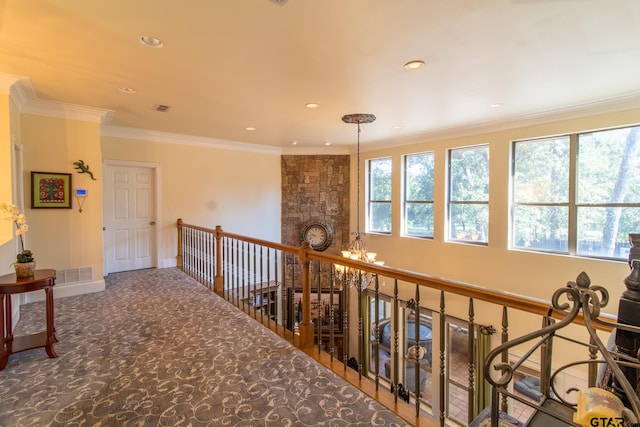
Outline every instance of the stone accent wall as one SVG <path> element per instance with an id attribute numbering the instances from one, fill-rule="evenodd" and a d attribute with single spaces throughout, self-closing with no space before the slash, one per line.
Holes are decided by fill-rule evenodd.
<path id="1" fill-rule="evenodd" d="M 301 245 L 301 234 L 307 224 L 313 221 L 321 222 L 330 226 L 334 234 L 333 242 L 325 252 L 339 256 L 341 250 L 349 245 L 350 239 L 349 221 L 350 209 L 350 155 L 283 155 L 281 162 L 282 192 L 281 213 L 282 217 L 281 230 L 281 240 L 283 244 L 297 246 Z M 300 267 L 296 256 L 288 254 L 285 258 L 284 279 L 285 307 L 300 307 L 300 302 L 294 298 L 301 275 Z M 324 264 L 319 270 L 317 262 L 311 264 L 310 279 L 312 289 L 322 288 L 329 289 L 331 281 L 331 266 Z M 338 358 L 343 358 L 342 312 L 343 308 L 341 304 L 338 316 L 338 331 L 335 336 L 336 354 Z M 286 326 L 293 330 L 296 319 L 294 310 L 289 311 L 285 308 L 283 319 Z M 335 295 L 336 301 L 345 300 L 342 291 L 340 296 Z M 328 334 L 323 334 L 322 341 L 328 341 Z"/>
<path id="2" fill-rule="evenodd" d="M 300 236 L 305 226 L 312 221 L 318 221 L 329 225 L 333 229 L 334 235 L 333 243 L 325 252 L 338 255 L 341 249 L 349 245 L 349 213 L 350 171 L 350 155 L 283 155 L 281 168 L 282 174 L 282 202 L 281 211 L 282 219 L 281 238 L 283 244 L 298 246 L 301 242 Z"/>

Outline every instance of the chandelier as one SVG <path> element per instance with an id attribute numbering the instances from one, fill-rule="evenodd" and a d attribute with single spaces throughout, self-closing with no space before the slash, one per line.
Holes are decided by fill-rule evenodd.
<path id="1" fill-rule="evenodd" d="M 373 114 L 350 114 L 342 117 L 343 123 L 357 123 L 357 207 L 356 212 L 357 216 L 356 231 L 352 233 L 355 237 L 351 242 L 347 250 L 342 250 L 342 256 L 349 259 L 361 261 L 378 265 L 383 265 L 385 262 L 376 260 L 377 253 L 369 252 L 366 244 L 362 238 L 365 234 L 360 231 L 360 123 L 372 123 L 376 118 Z M 334 264 L 335 274 L 337 280 L 341 283 L 360 290 L 366 289 L 375 279 L 376 275 L 357 269 L 338 264 Z"/>

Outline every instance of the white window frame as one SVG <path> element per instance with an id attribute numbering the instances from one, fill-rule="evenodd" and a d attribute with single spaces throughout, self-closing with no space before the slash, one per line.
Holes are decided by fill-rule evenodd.
<path id="1" fill-rule="evenodd" d="M 408 237 L 430 239 L 434 239 L 434 219 L 432 215 L 431 227 L 431 234 L 427 233 L 423 234 L 413 233 L 409 233 L 408 220 L 408 208 L 412 205 L 431 205 L 432 214 L 435 215 L 434 193 L 435 189 L 435 184 L 432 180 L 431 196 L 433 197 L 431 199 L 417 200 L 408 200 L 409 182 L 409 169 L 407 165 L 408 160 L 413 157 L 426 156 L 431 156 L 432 169 L 431 172 L 433 177 L 436 178 L 433 170 L 435 167 L 435 153 L 432 151 L 425 151 L 427 152 L 412 153 L 403 155 L 402 160 L 402 174 L 403 178 L 402 181 L 403 185 L 402 190 L 402 237 Z"/>
<path id="2" fill-rule="evenodd" d="M 369 159 L 366 164 L 367 165 L 366 196 L 366 218 L 365 225 L 367 233 L 372 233 L 389 235 L 392 233 L 393 209 L 393 160 L 391 156 Z M 372 199 L 373 188 L 372 181 L 372 164 L 379 161 L 388 161 L 391 167 L 390 174 L 390 196 L 388 200 L 382 200 Z M 373 212 L 373 204 L 389 205 L 389 230 L 374 229 L 372 226 Z"/>
<path id="3" fill-rule="evenodd" d="M 453 153 L 467 150 L 486 149 L 488 158 L 487 163 L 487 184 L 489 187 L 490 171 L 490 144 L 482 144 L 451 148 L 447 150 L 447 201 L 446 205 L 447 211 L 446 237 L 446 241 L 473 244 L 483 246 L 488 246 L 489 240 L 489 231 L 490 223 L 488 215 L 489 206 L 490 190 L 487 193 L 486 200 L 480 200 L 452 201 L 452 190 L 453 186 L 452 177 L 452 162 L 451 158 Z M 452 236 L 452 222 L 451 218 L 453 206 L 463 206 L 461 205 L 478 206 L 486 206 L 487 212 L 487 217 L 485 234 L 486 234 L 483 241 L 481 236 L 469 236 L 471 238 Z"/>
<path id="4" fill-rule="evenodd" d="M 518 140 L 511 141 L 511 163 L 510 184 L 511 204 L 509 234 L 509 250 L 524 250 L 533 252 L 556 253 L 574 256 L 618 261 L 627 259 L 623 256 L 619 257 L 615 256 L 611 257 L 593 254 L 581 253 L 578 247 L 578 209 L 582 207 L 603 207 L 640 208 L 640 202 L 636 203 L 579 203 L 577 199 L 577 189 L 579 177 L 577 171 L 579 144 L 579 136 L 597 132 L 629 129 L 639 126 L 638 123 L 619 127 L 576 132 L 575 133 Z M 516 147 L 518 143 L 531 143 L 537 141 L 543 141 L 558 138 L 569 138 L 569 168 L 568 199 L 567 203 L 516 203 L 515 173 L 515 163 Z M 566 206 L 568 210 L 567 247 L 566 251 L 538 248 L 525 247 L 516 244 L 515 225 L 515 211 L 517 206 Z"/>

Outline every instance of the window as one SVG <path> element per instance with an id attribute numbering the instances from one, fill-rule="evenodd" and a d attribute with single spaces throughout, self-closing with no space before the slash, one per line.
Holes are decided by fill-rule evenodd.
<path id="1" fill-rule="evenodd" d="M 448 205 L 449 233 L 449 240 L 487 244 L 488 238 L 489 167 L 489 149 L 487 145 L 449 150 L 449 201 Z"/>
<path id="2" fill-rule="evenodd" d="M 512 179 L 513 199 L 512 230 L 512 247 L 615 259 L 627 259 L 629 249 L 628 234 L 640 231 L 640 137 L 640 126 L 636 126 L 550 138 L 514 142 Z"/>
<path id="3" fill-rule="evenodd" d="M 391 233 L 391 178 L 392 162 L 391 158 L 382 158 L 369 160 L 368 203 L 368 212 L 367 231 L 383 233 Z"/>
<path id="4" fill-rule="evenodd" d="M 513 229 L 514 247 L 527 248 L 546 251 L 567 252 L 569 202 L 569 151 L 570 145 L 569 136 L 529 141 L 520 141 L 515 143 L 513 153 L 513 202 Z"/>
<path id="5" fill-rule="evenodd" d="M 426 153 L 412 154 L 404 156 L 404 200 L 403 231 L 406 236 L 424 237 L 433 238 L 434 214 L 434 204 L 433 200 L 434 186 L 434 153 Z"/>

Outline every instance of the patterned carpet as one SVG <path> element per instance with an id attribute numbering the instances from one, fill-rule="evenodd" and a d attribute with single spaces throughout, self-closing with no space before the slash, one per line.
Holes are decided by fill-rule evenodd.
<path id="1" fill-rule="evenodd" d="M 152 269 L 109 274 L 106 292 L 56 299 L 55 304 L 55 322 L 59 342 L 54 346 L 60 358 L 50 360 L 43 349 L 35 349 L 12 355 L 6 368 L 0 374 L 0 426 L 358 426 L 392 426 L 407 425 L 400 418 L 219 297 L 176 269 Z M 44 328 L 44 303 L 32 303 L 22 307 L 22 316 L 15 335 L 36 332 Z"/>

